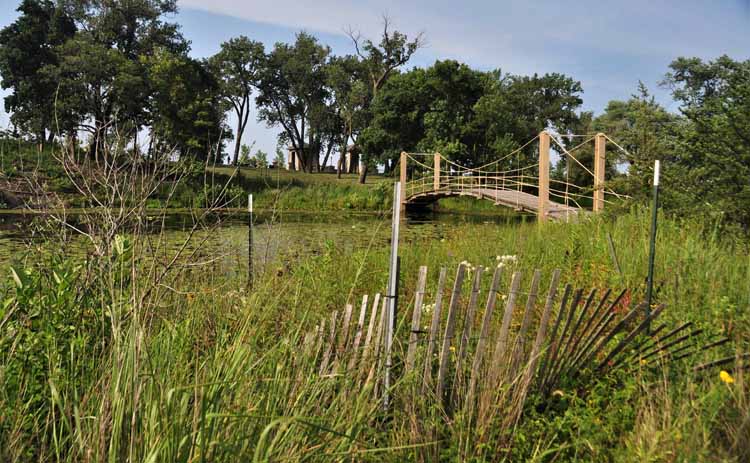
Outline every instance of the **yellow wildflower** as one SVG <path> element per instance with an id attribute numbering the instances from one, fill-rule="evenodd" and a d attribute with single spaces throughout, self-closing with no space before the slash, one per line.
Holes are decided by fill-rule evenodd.
<path id="1" fill-rule="evenodd" d="M 730 384 L 734 383 L 734 379 L 727 371 L 723 370 L 722 370 L 719 375 L 721 381 L 727 384 Z"/>
<path id="2" fill-rule="evenodd" d="M 647 360 L 643 359 L 640 360 L 641 365 L 646 365 L 648 363 Z"/>

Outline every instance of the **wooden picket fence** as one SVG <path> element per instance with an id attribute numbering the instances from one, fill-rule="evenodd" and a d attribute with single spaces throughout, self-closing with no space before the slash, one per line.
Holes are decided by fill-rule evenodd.
<path id="1" fill-rule="evenodd" d="M 393 349 L 393 397 L 402 399 L 400 409 L 411 415 L 415 443 L 436 440 L 434 421 L 449 423 L 459 415 L 478 430 L 472 438 L 477 443 L 488 438 L 490 429 L 511 429 L 520 419 L 526 400 L 531 394 L 554 395 L 562 386 L 589 376 L 603 374 L 615 368 L 632 369 L 661 365 L 728 342 L 725 337 L 700 346 L 701 331 L 688 322 L 670 330 L 663 324 L 654 324 L 665 308 L 659 305 L 645 318 L 643 305 L 631 306 L 624 301 L 627 290 L 619 292 L 575 289 L 566 284 L 560 291 L 560 270 L 552 272 L 546 293 L 542 294 L 542 271 L 534 271 L 526 290 L 522 292 L 522 273 L 513 271 L 507 291 L 499 291 L 505 267 L 496 266 L 486 296 L 482 298 L 482 278 L 487 270 L 479 266 L 471 272 L 460 263 L 448 298 L 444 297 L 447 275 L 446 268 L 440 270 L 432 304 L 426 309 L 427 267 L 420 267 L 410 320 L 405 313 L 400 315 Z M 345 377 L 354 382 L 357 389 L 372 387 L 375 399 L 381 397 L 384 360 L 385 299 L 377 293 L 372 300 L 364 295 L 357 315 L 352 305 L 333 313 L 306 336 L 299 352 L 321 377 Z M 468 275 L 470 279 L 467 298 L 462 295 Z M 423 328 L 424 319 L 429 315 L 429 327 Z M 485 300 L 483 313 L 479 313 L 480 301 Z M 496 310 L 499 301 L 504 307 Z"/>

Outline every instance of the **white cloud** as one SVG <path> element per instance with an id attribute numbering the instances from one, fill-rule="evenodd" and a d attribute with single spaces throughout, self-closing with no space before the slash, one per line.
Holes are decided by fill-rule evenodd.
<path id="1" fill-rule="evenodd" d="M 628 2 L 602 2 L 598 0 L 586 0 L 574 3 L 554 1 L 530 2 L 523 0 L 457 2 L 445 0 L 406 2 L 393 0 L 348 2 L 329 0 L 308 1 L 300 0 L 251 1 L 233 0 L 182 0 L 181 6 L 297 29 L 340 34 L 350 26 L 360 30 L 367 36 L 374 37 L 379 33 L 381 16 L 384 12 L 394 19 L 398 29 L 412 35 L 425 30 L 430 44 L 429 52 L 435 56 L 459 58 L 479 66 L 491 66 L 509 62 L 519 69 L 515 72 L 529 72 L 541 62 L 555 57 L 544 55 L 544 50 L 569 46 L 575 51 L 593 50 L 601 53 L 637 55 L 644 56 L 691 54 L 705 56 L 723 53 L 746 53 L 750 35 L 747 31 L 748 17 L 739 5 L 726 2 L 709 3 L 692 0 L 665 2 L 646 0 L 635 0 Z"/>

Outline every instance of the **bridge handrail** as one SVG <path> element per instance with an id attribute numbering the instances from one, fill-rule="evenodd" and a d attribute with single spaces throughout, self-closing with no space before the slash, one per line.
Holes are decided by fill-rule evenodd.
<path id="1" fill-rule="evenodd" d="M 524 197 L 521 193 L 547 199 L 554 198 L 553 202 L 560 205 L 559 200 L 568 208 L 582 208 L 579 202 L 585 198 L 587 204 L 593 204 L 594 211 L 601 210 L 603 203 L 613 204 L 604 197 L 621 199 L 629 197 L 615 192 L 605 180 L 602 168 L 606 147 L 604 140 L 608 140 L 621 150 L 626 151 L 611 138 L 602 133 L 580 135 L 584 140 L 568 150 L 564 144 L 571 143 L 577 135 L 542 132 L 522 146 L 495 160 L 476 167 L 463 166 L 439 153 L 402 153 L 401 178 L 405 200 L 414 196 L 433 193 L 437 196 L 448 194 L 473 194 L 480 198 L 484 196 L 508 203 L 508 198 L 520 198 L 525 207 L 537 211 L 537 206 L 530 197 Z M 539 159 L 549 161 L 549 144 L 553 143 L 553 148 L 576 163 L 585 173 L 594 177 L 594 185 L 581 186 L 570 182 L 569 171 L 564 178 L 549 178 L 550 171 L 537 162 L 521 167 L 519 157 L 506 162 L 502 167 L 510 167 L 500 171 L 500 163 L 517 154 L 536 140 L 540 140 Z M 594 150 L 595 167 L 589 168 L 572 153 L 596 139 Z M 540 201 L 537 212 L 546 217 L 546 209 Z M 491 193 L 495 191 L 517 191 L 519 195 Z M 520 208 L 519 199 L 514 199 Z M 540 184 L 544 177 L 544 185 Z"/>

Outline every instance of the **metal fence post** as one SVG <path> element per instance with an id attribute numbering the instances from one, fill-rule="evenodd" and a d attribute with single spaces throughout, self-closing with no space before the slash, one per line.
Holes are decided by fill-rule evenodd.
<path id="1" fill-rule="evenodd" d="M 247 287 L 252 289 L 253 277 L 253 197 L 251 193 L 248 196 L 248 274 Z"/>
<path id="2" fill-rule="evenodd" d="M 385 365 L 384 388 L 383 407 L 387 408 L 389 404 L 390 375 L 392 364 L 392 347 L 397 307 L 397 299 L 399 272 L 398 245 L 399 238 L 400 220 L 401 187 L 400 182 L 396 182 L 394 188 L 394 192 L 390 262 L 388 286 L 386 295 L 387 301 L 386 308 L 387 306 L 386 318 L 387 322 L 385 344 L 386 351 L 385 355 L 386 359 Z"/>
<path id="3" fill-rule="evenodd" d="M 651 224 L 650 239 L 650 245 L 648 269 L 648 281 L 646 299 L 646 317 L 650 317 L 651 311 L 653 284 L 655 253 L 657 227 L 658 207 L 659 180 L 660 168 L 660 161 L 656 159 L 654 167 L 653 190 L 653 200 Z M 646 331 L 647 333 L 651 330 L 647 325 Z"/>

